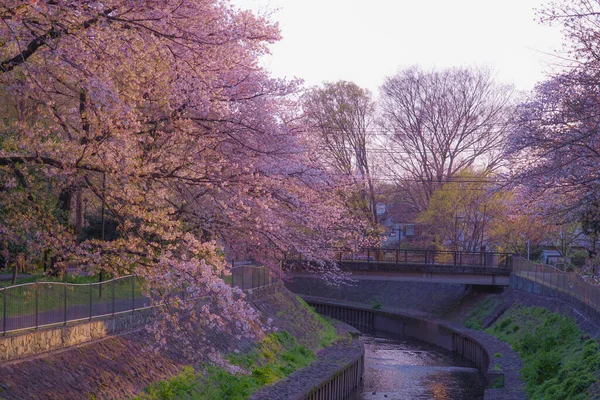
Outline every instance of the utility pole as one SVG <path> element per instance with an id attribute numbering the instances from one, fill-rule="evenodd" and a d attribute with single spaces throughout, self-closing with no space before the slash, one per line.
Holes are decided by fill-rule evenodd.
<path id="1" fill-rule="evenodd" d="M 483 211 L 482 229 L 481 236 L 481 247 L 483 247 L 484 243 L 484 231 L 485 227 L 486 215 L 487 204 L 484 204 Z"/>

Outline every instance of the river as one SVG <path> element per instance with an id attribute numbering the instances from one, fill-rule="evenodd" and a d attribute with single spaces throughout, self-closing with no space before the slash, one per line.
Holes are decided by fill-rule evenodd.
<path id="1" fill-rule="evenodd" d="M 484 378 L 477 368 L 470 362 L 446 350 L 420 342 L 412 340 L 397 340 L 378 334 L 374 336 L 365 334 L 360 336 L 365 346 L 365 369 L 362 386 L 347 399 L 350 400 L 482 400 L 485 386 Z"/>

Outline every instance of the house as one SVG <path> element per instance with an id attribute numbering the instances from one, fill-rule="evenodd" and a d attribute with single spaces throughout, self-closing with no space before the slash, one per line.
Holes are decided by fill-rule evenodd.
<path id="1" fill-rule="evenodd" d="M 377 203 L 376 208 L 378 220 L 381 225 L 384 229 L 381 239 L 381 247 L 396 247 L 400 246 L 404 243 L 414 242 L 420 236 L 419 227 L 416 220 L 418 214 L 415 208 L 409 204 L 401 202 L 397 202 L 389 205 L 384 203 Z"/>

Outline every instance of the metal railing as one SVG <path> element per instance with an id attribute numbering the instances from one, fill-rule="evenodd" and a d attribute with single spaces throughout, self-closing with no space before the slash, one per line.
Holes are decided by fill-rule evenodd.
<path id="1" fill-rule="evenodd" d="M 508 253 L 492 252 L 478 252 L 456 251 L 432 250 L 386 249 L 388 248 L 362 248 L 357 250 L 349 249 L 332 249 L 333 255 L 338 262 L 384 263 L 411 265 L 467 266 L 504 268 L 510 269 L 512 265 L 512 254 Z M 288 255 L 288 259 L 293 259 L 302 260 L 302 254 Z"/>
<path id="2" fill-rule="evenodd" d="M 58 282 L 37 282 L 11 286 L 0 289 L 0 311 L 0 328 L 3 334 L 24 330 L 57 325 L 65 325 L 69 322 L 88 320 L 95 318 L 133 312 L 152 307 L 152 301 L 142 293 L 142 283 L 137 276 L 131 275 L 100 282 L 78 284 Z M 230 275 L 224 275 L 223 279 L 230 285 L 239 287 L 243 290 L 257 289 L 276 283 L 276 279 L 272 277 L 268 268 L 250 265 L 232 267 Z"/>
<path id="3" fill-rule="evenodd" d="M 231 267 L 231 285 L 241 288 L 243 290 L 251 290 L 271 285 L 277 281 L 271 274 L 269 269 L 263 266 L 245 265 L 239 265 Z"/>
<path id="4" fill-rule="evenodd" d="M 513 266 L 513 273 L 519 276 L 557 290 L 577 299 L 582 302 L 593 307 L 597 310 L 600 310 L 600 286 L 588 281 L 582 276 L 573 272 L 564 272 L 550 265 L 538 264 L 529 261 L 520 257 L 515 256 Z"/>

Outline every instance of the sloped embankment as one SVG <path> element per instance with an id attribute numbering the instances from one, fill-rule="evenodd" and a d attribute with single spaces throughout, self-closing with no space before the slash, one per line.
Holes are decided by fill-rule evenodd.
<path id="1" fill-rule="evenodd" d="M 524 364 L 521 373 L 529 399 L 600 399 L 600 351 L 598 341 L 600 337 L 600 329 L 597 321 L 592 321 L 570 304 L 554 298 L 548 298 L 510 289 L 499 295 L 489 295 L 466 314 L 465 324 L 475 329 L 481 329 L 509 344 L 519 355 Z M 502 357 L 502 353 L 495 356 Z"/>
<path id="2" fill-rule="evenodd" d="M 131 333 L 87 343 L 71 348 L 6 363 L 0 365 L 0 398 L 9 399 L 46 399 L 127 398 L 138 394 L 151 383 L 169 378 L 180 373 L 192 361 L 185 358 L 184 354 L 174 350 L 157 352 L 152 351 L 150 335 L 143 329 Z M 252 302 L 264 319 L 272 318 L 272 324 L 280 330 L 289 332 L 298 343 L 309 348 L 316 348 L 320 346 L 318 333 L 325 329 L 323 321 L 281 285 L 276 290 L 267 295 L 256 294 Z M 229 346 L 235 342 L 235 338 L 222 335 L 221 341 Z"/>

